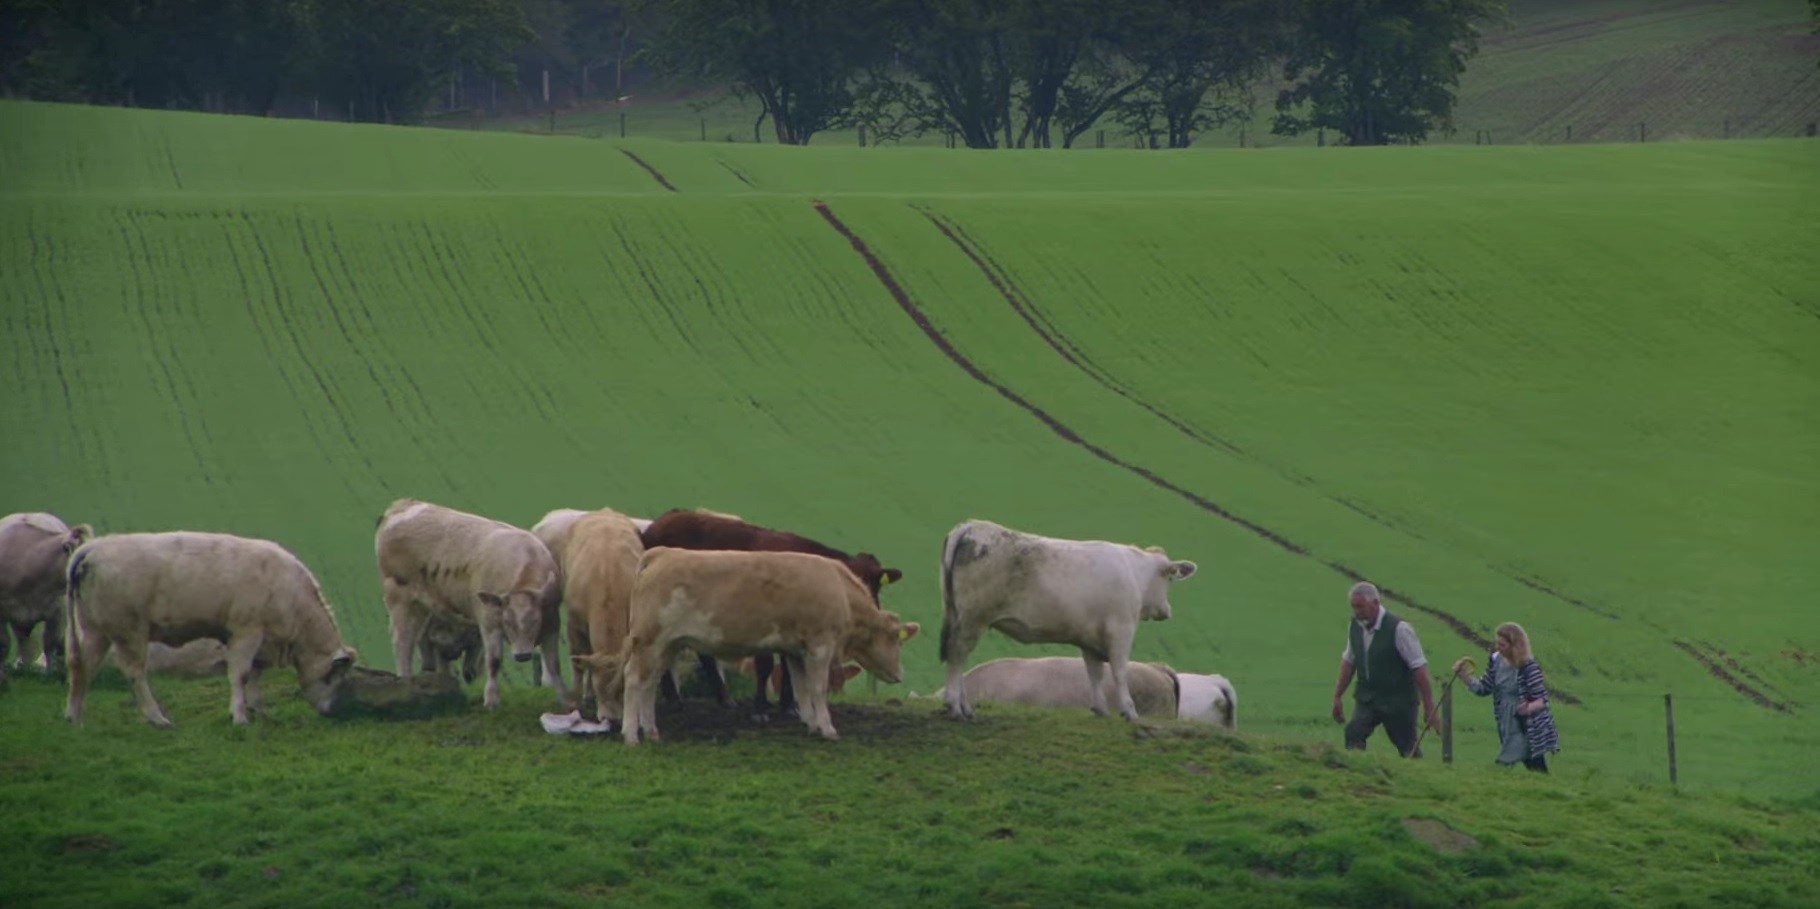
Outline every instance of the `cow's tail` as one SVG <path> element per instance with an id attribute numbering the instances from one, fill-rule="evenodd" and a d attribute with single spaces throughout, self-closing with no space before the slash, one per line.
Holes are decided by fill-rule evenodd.
<path id="1" fill-rule="evenodd" d="M 82 623 L 78 620 L 78 605 L 82 587 L 89 575 L 88 557 L 91 551 L 85 547 L 78 547 L 70 558 L 66 571 L 66 590 L 64 608 L 65 663 L 72 678 L 86 677 L 87 668 L 82 665 L 83 641 Z"/>
<path id="2" fill-rule="evenodd" d="M 1225 725 L 1230 729 L 1236 729 L 1236 694 L 1231 682 L 1222 676 L 1219 681 L 1219 685 L 1225 694 L 1226 704 L 1224 711 L 1225 719 Z"/>
<path id="3" fill-rule="evenodd" d="M 953 529 L 945 538 L 940 570 L 941 578 L 941 592 L 944 610 L 939 650 L 940 659 L 947 664 L 953 643 L 954 636 L 960 633 L 959 617 L 955 601 L 953 575 L 955 553 L 959 542 L 967 529 L 967 525 L 963 524 Z"/>

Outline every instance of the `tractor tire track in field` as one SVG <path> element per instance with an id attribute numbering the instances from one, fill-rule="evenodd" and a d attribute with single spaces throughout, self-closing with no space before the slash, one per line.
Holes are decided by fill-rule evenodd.
<path id="1" fill-rule="evenodd" d="M 679 191 L 657 169 L 629 150 L 619 149 L 623 154 L 645 170 L 664 188 L 672 192 Z"/>
<path id="2" fill-rule="evenodd" d="M 675 310 L 670 304 L 667 296 L 653 277 L 638 249 L 617 221 L 612 221 L 611 227 L 627 257 L 635 264 L 638 275 L 652 295 L 653 300 L 663 312 L 677 334 L 691 351 L 701 353 L 701 348 L 695 339 L 690 335 Z"/>
<path id="3" fill-rule="evenodd" d="M 53 312 L 63 312 L 66 324 L 72 309 L 61 285 L 55 278 L 55 248 L 47 235 L 41 245 L 38 234 L 28 221 L 28 232 L 32 250 L 33 272 L 40 291 L 38 296 L 43 315 L 43 337 L 64 401 L 64 414 L 70 428 L 72 444 L 80 450 L 92 447 L 93 461 L 86 457 L 80 460 L 96 465 L 101 480 L 110 477 L 106 455 L 107 448 L 96 431 L 92 428 L 86 441 L 81 427 L 77 422 L 71 387 L 75 369 L 73 364 L 66 370 Z M 53 297 L 57 303 L 53 311 Z"/>
<path id="4" fill-rule="evenodd" d="M 471 301 L 475 295 L 467 280 L 466 271 L 460 267 L 459 258 L 443 239 L 432 231 L 427 221 L 422 226 L 424 246 L 434 258 L 434 272 L 447 287 L 463 314 L 476 330 L 492 359 L 500 365 L 502 374 L 510 375 L 541 416 L 548 422 L 555 422 L 555 404 L 546 387 L 529 379 L 520 363 L 501 353 L 504 341 L 493 322 Z"/>
<path id="5" fill-rule="evenodd" d="M 717 158 L 716 163 L 729 172 L 748 187 L 757 188 L 755 183 L 741 170 L 735 166 L 723 160 Z"/>
<path id="6" fill-rule="evenodd" d="M 1012 282 L 1008 273 L 958 225 L 921 206 L 912 206 L 970 259 L 1012 308 L 1048 346 L 1069 363 L 1100 385 L 1137 405 L 1199 443 L 1220 448 L 1235 455 L 1244 456 L 1244 452 L 1227 440 L 1200 431 L 1141 399 L 1093 360 L 1049 321 Z"/>
<path id="7" fill-rule="evenodd" d="M 1722 665 L 1712 656 L 1702 652 L 1692 644 L 1676 638 L 1672 643 L 1695 659 L 1713 676 L 1731 687 L 1742 695 L 1763 707 L 1786 713 L 1793 713 L 1793 707 L 1789 704 L 1774 700 L 1755 688 L 1747 684 Z M 1737 666 L 1735 662 L 1721 654 L 1718 657 Z"/>
<path id="8" fill-rule="evenodd" d="M 388 410 L 394 413 L 421 455 L 433 465 L 449 490 L 458 488 L 439 455 L 440 447 L 426 444 L 422 426 L 435 426 L 435 420 L 423 391 L 407 368 L 395 360 L 382 357 L 391 368 L 387 371 L 402 380 L 402 387 L 408 387 L 415 404 L 415 417 L 403 406 L 394 407 L 389 389 L 395 383 L 376 380 Z M 361 333 L 366 339 L 380 339 L 384 335 L 363 295 L 357 291 L 358 283 L 335 234 L 332 220 L 325 220 L 321 226 L 327 239 L 328 252 L 341 276 L 341 285 L 347 289 L 347 298 L 353 302 L 348 311 L 351 318 L 357 307 L 359 316 L 365 323 L 365 332 L 344 333 L 344 337 Z M 325 283 L 325 300 L 341 326 L 341 310 L 328 295 Z M 362 359 L 368 367 L 370 376 L 374 371 L 374 354 L 362 353 Z M 316 267 L 315 258 L 311 257 L 312 272 Z M 388 488 L 381 477 L 382 488 Z M 307 241 L 304 252 L 309 255 Z M 303 227 L 299 217 L 299 231 Z M 401 389 L 400 399 L 405 397 Z"/>
<path id="9" fill-rule="evenodd" d="M 175 320 L 166 317 L 161 311 L 154 315 L 155 302 L 148 303 L 155 294 L 148 294 L 142 261 L 147 268 L 153 264 L 153 254 L 138 216 L 129 209 L 119 227 L 131 276 L 132 302 L 145 329 L 145 345 L 162 377 L 165 394 L 177 411 L 179 424 L 205 485 L 213 484 L 213 479 L 205 457 L 205 446 L 198 441 L 184 397 L 174 375 L 172 361 L 180 361 L 167 340 Z M 126 295 L 126 289 L 123 285 L 121 294 Z"/>
<path id="10" fill-rule="evenodd" d="M 551 343 L 559 348 L 566 346 L 570 352 L 568 362 L 586 363 L 595 355 L 586 348 L 576 332 L 564 330 L 559 320 L 552 322 L 550 314 L 555 307 L 555 302 L 531 262 L 516 245 L 509 245 L 502 240 L 492 245 L 501 258 L 504 269 L 519 285 L 527 305 L 536 312 L 538 320 L 548 335 Z M 567 441 L 571 449 L 585 454 L 591 451 L 575 434 L 569 420 L 555 419 L 554 427 Z M 603 341 L 606 336 L 591 310 L 584 306 L 589 323 Z M 509 233 L 494 224 L 495 235 L 501 238 L 508 237 Z"/>
<path id="11" fill-rule="evenodd" d="M 1059 329 L 1011 280 L 1008 272 L 988 254 L 958 225 L 920 206 L 912 206 L 928 219 L 975 264 L 1018 314 L 1053 350 L 1096 382 L 1141 407 L 1198 443 L 1259 463 L 1264 463 L 1228 441 L 1198 429 L 1142 399 L 1105 369 L 1097 364 Z M 1345 498 L 1327 493 L 1310 477 L 1295 477 L 1284 474 L 1286 478 L 1386 528 L 1419 539 L 1423 537 Z M 1620 620 L 1617 615 L 1555 590 L 1532 578 L 1523 577 L 1494 566 L 1488 568 L 1534 590 L 1581 609 L 1611 620 Z M 1324 304 L 1320 304 L 1337 320 L 1340 314 Z M 1314 300 L 1319 298 L 1298 282 L 1298 286 Z"/>
<path id="12" fill-rule="evenodd" d="M 272 307 L 279 315 L 279 325 L 270 325 L 259 317 L 246 268 L 238 251 L 231 254 L 242 283 L 248 315 L 260 329 L 262 343 L 270 360 L 290 390 L 293 398 L 301 408 L 305 402 L 304 394 L 282 365 L 283 358 L 274 347 L 272 335 L 282 330 L 294 356 L 308 372 L 339 424 L 346 442 L 375 478 L 379 474 L 364 449 L 360 446 L 351 426 L 338 404 L 326 380 L 310 359 L 308 352 L 291 321 L 284 297 L 284 287 L 250 213 L 243 211 L 237 217 L 245 225 L 260 258 L 260 264 L 271 287 Z M 318 449 L 328 456 L 332 448 L 317 429 L 315 421 L 305 415 L 300 418 L 309 429 Z M 335 471 L 351 497 L 358 499 L 359 493 L 344 471 Z"/>
<path id="13" fill-rule="evenodd" d="M 815 200 L 812 204 L 823 219 L 853 247 L 904 312 L 948 359 L 974 379 L 990 388 L 1011 403 L 1038 419 L 1064 440 L 1082 448 L 1099 459 L 1131 473 L 1291 553 L 1309 558 L 1353 581 L 1366 580 L 1363 574 L 1341 563 L 1317 558 L 1308 549 L 1261 525 L 1256 524 L 1191 491 L 1177 485 L 1139 465 L 1130 463 L 1089 441 L 1045 411 L 987 375 L 949 341 L 913 301 L 871 249 L 840 220 L 823 201 Z M 1474 645 L 1490 651 L 1492 643 L 1457 616 L 1419 602 L 1399 591 L 1379 586 L 1382 597 L 1436 618 Z M 1568 692 L 1551 688 L 1551 693 L 1568 705 L 1582 702 Z"/>

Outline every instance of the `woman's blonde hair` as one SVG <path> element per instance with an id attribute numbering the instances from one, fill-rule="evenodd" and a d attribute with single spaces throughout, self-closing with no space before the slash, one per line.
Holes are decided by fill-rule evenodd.
<path id="1" fill-rule="evenodd" d="M 1526 664 L 1533 656 L 1527 634 L 1521 626 L 1513 622 L 1507 622 L 1498 626 L 1496 630 L 1496 637 L 1508 639 L 1510 643 L 1510 658 L 1513 665 L 1520 667 Z"/>

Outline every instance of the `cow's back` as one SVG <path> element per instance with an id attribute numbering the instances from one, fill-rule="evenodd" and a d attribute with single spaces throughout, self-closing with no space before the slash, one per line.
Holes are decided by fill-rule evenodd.
<path id="1" fill-rule="evenodd" d="M 178 637 L 222 636 L 235 627 L 252 624 L 281 630 L 331 614 L 315 577 L 292 553 L 270 541 L 214 533 L 177 531 L 173 532 L 116 534 L 97 538 L 78 548 L 71 558 L 71 578 L 76 580 L 85 613 L 103 627 L 142 624 L 155 628 L 188 629 L 208 632 Z"/>
<path id="2" fill-rule="evenodd" d="M 0 596 L 49 583 L 57 584 L 57 579 L 47 575 L 60 574 L 64 558 L 60 543 L 71 530 L 61 519 L 49 513 L 15 513 L 0 519 Z"/>
<path id="3" fill-rule="evenodd" d="M 974 667 L 963 676 L 969 699 L 1046 707 L 1088 709 L 1092 703 L 1090 679 L 1081 658 L 1054 656 L 1034 658 L 1003 658 L 986 662 Z M 1133 662 L 1128 665 L 1128 685 L 1140 715 L 1173 718 L 1177 714 L 1175 687 L 1171 671 L 1159 664 Z M 1111 679 L 1109 667 L 1102 675 L 1102 687 L 1109 690 Z"/>
<path id="4" fill-rule="evenodd" d="M 610 509 L 603 509 L 585 515 L 573 523 L 562 564 L 565 600 L 571 613 L 571 621 L 602 609 L 606 617 L 605 631 L 613 640 L 590 642 L 594 649 L 615 648 L 626 631 L 632 589 L 644 549 L 639 533 L 629 517 Z"/>
<path id="5" fill-rule="evenodd" d="M 424 502 L 405 499 L 389 508 L 376 533 L 376 548 L 380 571 L 387 576 L 447 599 L 463 599 L 476 591 L 504 594 L 524 589 L 554 592 L 558 568 L 547 547 L 533 533 L 500 521 Z"/>
<path id="6" fill-rule="evenodd" d="M 849 588 L 858 584 L 839 562 L 812 555 L 792 552 L 753 552 L 655 547 L 642 554 L 632 596 L 633 635 L 647 641 L 652 636 L 697 638 L 706 628 L 724 634 L 728 640 L 751 641 L 764 637 L 768 628 L 785 635 L 810 630 L 847 627 L 851 621 Z"/>

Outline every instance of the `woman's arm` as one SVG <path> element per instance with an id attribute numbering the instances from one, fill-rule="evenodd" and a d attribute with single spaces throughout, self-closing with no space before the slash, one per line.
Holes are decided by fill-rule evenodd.
<path id="1" fill-rule="evenodd" d="M 1537 661 L 1532 659 L 1519 670 L 1519 686 L 1523 699 L 1518 706 L 1518 712 L 1526 716 L 1541 712 L 1548 708 L 1548 698 L 1543 673 Z"/>

